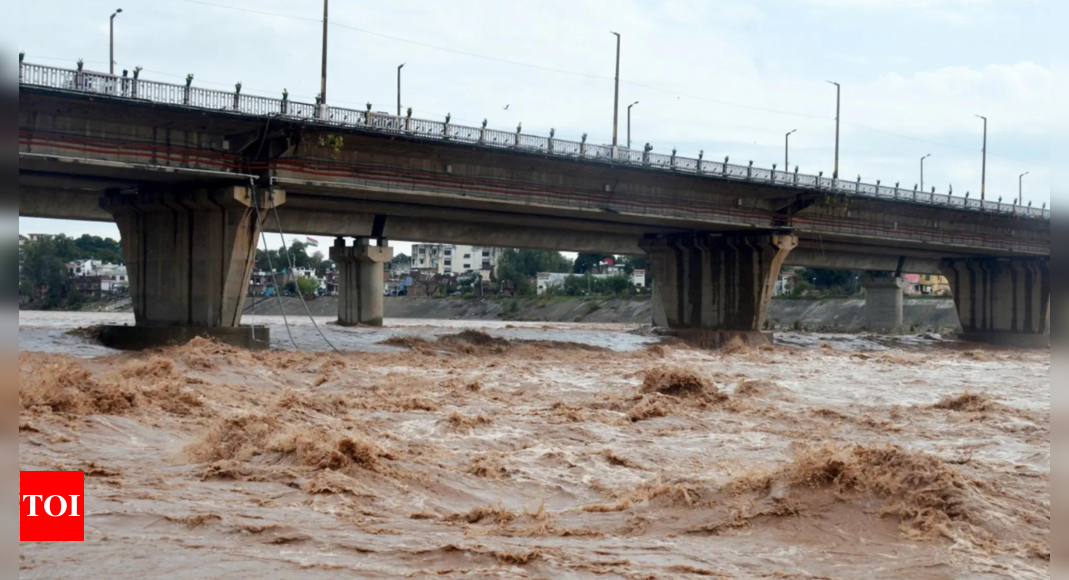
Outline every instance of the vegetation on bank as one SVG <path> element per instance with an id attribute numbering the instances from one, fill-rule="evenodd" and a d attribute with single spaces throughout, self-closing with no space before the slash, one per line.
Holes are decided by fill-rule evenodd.
<path id="1" fill-rule="evenodd" d="M 70 278 L 67 268 L 68 263 L 83 260 L 94 260 L 106 263 L 122 265 L 124 261 L 121 245 L 115 240 L 86 235 L 76 239 L 62 234 L 56 236 L 42 237 L 35 241 L 29 241 L 15 251 L 14 258 L 20 264 L 19 287 L 19 301 L 38 309 L 79 309 L 86 299 L 77 289 Z M 10 252 L 5 252 L 5 261 L 11 262 L 12 257 Z"/>
<path id="2" fill-rule="evenodd" d="M 789 292 L 785 295 L 776 297 L 777 299 L 796 300 L 825 300 L 858 298 L 863 295 L 860 279 L 860 273 L 852 271 L 802 268 L 798 268 L 791 271 L 795 275 Z"/>
<path id="3" fill-rule="evenodd" d="M 318 251 L 309 256 L 308 251 L 309 245 L 299 241 L 293 241 L 288 249 L 284 247 L 277 250 L 266 250 L 258 249 L 256 259 L 256 269 L 264 272 L 289 270 L 292 263 L 292 268 L 313 270 L 317 272 L 334 269 L 335 265 L 323 253 Z"/>

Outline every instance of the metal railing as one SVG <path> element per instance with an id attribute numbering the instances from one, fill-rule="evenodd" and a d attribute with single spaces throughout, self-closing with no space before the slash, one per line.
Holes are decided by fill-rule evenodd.
<path id="1" fill-rule="evenodd" d="M 350 129 L 401 134 L 426 139 L 454 141 L 477 145 L 585 159 L 602 162 L 759 183 L 866 198 L 893 200 L 942 207 L 1050 219 L 1051 210 L 903 189 L 852 181 L 680 157 L 602 145 L 593 145 L 524 134 L 477 128 L 362 111 L 204 89 L 86 71 L 78 71 L 31 64 L 20 64 L 19 85 L 89 93 L 261 117 L 269 116 L 344 127 Z"/>

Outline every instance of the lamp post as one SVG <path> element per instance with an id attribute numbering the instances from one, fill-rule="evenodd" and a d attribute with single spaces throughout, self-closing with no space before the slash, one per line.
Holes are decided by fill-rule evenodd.
<path id="1" fill-rule="evenodd" d="M 926 159 L 931 157 L 933 154 L 929 154 L 921 158 L 920 163 L 920 188 L 923 192 L 924 188 L 924 163 Z"/>
<path id="2" fill-rule="evenodd" d="M 787 133 L 785 139 L 785 158 L 784 171 L 789 173 L 789 139 L 791 135 L 797 132 L 797 128 Z"/>
<path id="3" fill-rule="evenodd" d="M 402 112 L 402 99 L 401 95 L 402 83 L 402 70 L 406 64 L 405 62 L 398 67 L 397 71 L 397 116 L 401 118 Z"/>
<path id="4" fill-rule="evenodd" d="M 328 34 L 329 0 L 324 0 L 323 30 L 322 41 L 322 57 L 321 80 L 321 89 L 320 93 L 322 106 L 327 104 L 327 78 L 328 56 Z"/>
<path id="5" fill-rule="evenodd" d="M 631 111 L 633 107 L 640 104 L 638 100 L 636 102 L 628 106 L 628 122 L 627 143 L 628 143 L 627 147 L 630 151 L 632 145 L 631 122 L 632 117 L 631 115 Z"/>
<path id="6" fill-rule="evenodd" d="M 1030 172 L 1026 172 L 1019 177 L 1019 191 L 1018 204 L 1023 204 L 1023 178 L 1031 173 Z"/>
<path id="7" fill-rule="evenodd" d="M 124 11 L 120 7 L 111 15 L 109 24 L 110 24 L 109 60 L 109 74 L 114 75 L 115 60 L 114 51 L 114 23 L 116 16 Z"/>
<path id="8" fill-rule="evenodd" d="M 981 191 L 981 202 L 986 201 L 986 163 L 987 151 L 988 129 L 988 120 L 985 116 L 977 115 L 976 116 L 984 121 L 984 131 L 983 154 L 982 184 Z"/>
<path id="9" fill-rule="evenodd" d="M 837 180 L 839 176 L 840 164 L 840 138 L 841 116 L 841 84 L 833 81 L 828 81 L 828 83 L 836 86 L 837 90 L 836 130 L 835 161 L 835 172 L 833 177 Z"/>
<path id="10" fill-rule="evenodd" d="M 616 64 L 615 87 L 614 110 L 614 116 L 613 139 L 612 145 L 614 150 L 614 156 L 618 143 L 618 123 L 619 101 L 620 69 L 621 46 L 622 40 L 620 33 L 612 32 L 612 34 L 616 36 L 617 42 Z"/>

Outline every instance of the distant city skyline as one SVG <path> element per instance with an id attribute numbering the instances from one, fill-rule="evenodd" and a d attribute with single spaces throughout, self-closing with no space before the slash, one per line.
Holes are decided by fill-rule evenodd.
<path id="1" fill-rule="evenodd" d="M 533 5 L 474 0 L 430 4 L 416 0 L 397 0 L 391 3 L 333 2 L 329 103 L 360 108 L 370 101 L 376 110 L 395 111 L 397 65 L 405 63 L 402 102 L 421 118 L 441 119 L 450 112 L 455 123 L 510 128 L 522 122 L 525 132 L 575 139 L 588 132 L 592 143 L 611 143 L 615 30 L 623 34 L 621 109 L 634 102 L 632 131 L 636 149 L 650 142 L 658 152 L 694 156 L 783 166 L 784 135 L 792 129 L 790 161 L 805 173 L 833 173 L 835 94 L 827 79 L 843 84 L 842 179 L 919 184 L 919 160 L 926 155 L 924 182 L 944 193 L 951 184 L 956 195 L 979 195 L 983 128 L 975 114 L 991 118 L 987 187 L 989 199 L 1013 200 L 1025 172 L 1025 203 L 1050 204 L 1050 33 L 1048 5 L 1040 0 L 796 0 L 688 2 L 682 0 L 569 2 L 548 0 Z M 116 21 L 116 70 L 144 67 L 143 77 L 176 83 L 192 72 L 198 86 L 228 90 L 241 81 L 244 93 L 278 97 L 287 87 L 295 100 L 311 101 L 318 91 L 321 3 L 308 1 L 299 7 L 277 0 L 132 0 Z M 116 6 L 96 0 L 43 0 L 20 9 L 19 44 L 28 62 L 70 67 L 81 57 L 93 70 L 107 70 L 107 19 Z M 19 218 L 19 233 L 83 233 L 118 238 L 115 225 Z M 226 38 L 225 46 L 212 42 L 174 42 L 190 38 Z M 411 253 L 410 244 L 398 243 L 397 252 Z M 277 233 L 268 237 L 271 248 L 280 245 Z"/>

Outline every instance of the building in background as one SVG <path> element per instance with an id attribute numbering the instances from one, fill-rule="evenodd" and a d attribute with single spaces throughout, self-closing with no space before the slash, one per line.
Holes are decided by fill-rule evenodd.
<path id="1" fill-rule="evenodd" d="M 281 290 L 282 295 L 286 295 L 285 287 L 291 282 L 296 283 L 302 278 L 312 279 L 318 283 L 316 294 L 320 296 L 338 296 L 338 269 L 330 269 L 318 271 L 310 268 L 299 268 L 292 271 L 288 270 L 273 273 L 268 271 L 256 270 L 252 272 L 248 289 L 248 297 L 257 297 L 274 296 Z"/>
<path id="2" fill-rule="evenodd" d="M 106 294 L 126 294 L 129 289 L 129 279 L 126 266 L 122 265 L 110 264 L 95 260 L 80 260 L 66 264 L 66 268 L 73 287 L 86 296 L 100 297 Z"/>
<path id="3" fill-rule="evenodd" d="M 795 288 L 797 283 L 800 278 L 798 273 L 794 271 L 786 271 L 781 274 L 777 281 L 773 295 L 778 297 L 791 295 Z"/>
<path id="4" fill-rule="evenodd" d="M 946 277 L 935 275 L 928 275 L 908 274 L 904 276 L 906 283 L 905 294 L 912 296 L 951 296 L 951 288 L 949 282 Z"/>
<path id="5" fill-rule="evenodd" d="M 452 274 L 456 275 L 476 272 L 481 274 L 488 279 L 493 271 L 502 253 L 503 249 L 480 246 L 473 246 L 442 244 L 415 244 L 413 248 L 411 270 L 445 275 Z"/>

